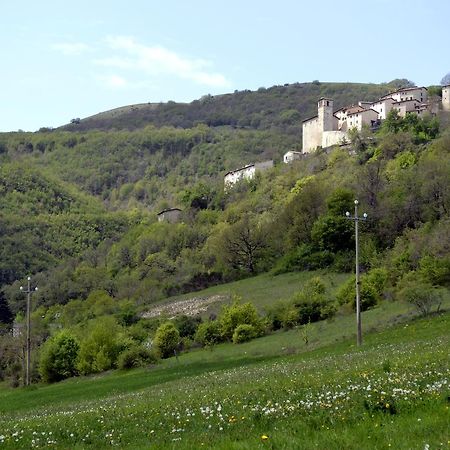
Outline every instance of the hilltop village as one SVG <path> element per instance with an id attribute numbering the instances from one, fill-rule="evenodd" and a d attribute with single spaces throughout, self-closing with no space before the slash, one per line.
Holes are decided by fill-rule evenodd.
<path id="1" fill-rule="evenodd" d="M 302 153 L 308 153 L 319 147 L 325 148 L 348 141 L 348 133 L 352 128 L 360 131 L 365 126 L 374 129 L 386 118 L 390 111 L 397 110 L 400 117 L 404 117 L 408 113 L 420 115 L 427 113 L 436 114 L 439 108 L 438 103 L 429 100 L 427 88 L 414 86 L 397 90 L 386 95 L 373 102 L 359 101 L 357 105 L 352 105 L 341 108 L 333 112 L 333 100 L 329 98 L 320 98 L 318 104 L 318 114 L 303 121 Z M 450 111 L 450 85 L 442 87 L 442 109 Z"/>
<path id="2" fill-rule="evenodd" d="M 287 151 L 283 157 L 283 162 L 288 164 L 301 158 L 303 154 L 309 153 L 320 147 L 325 148 L 349 142 L 349 131 L 353 129 L 361 131 L 363 127 L 368 127 L 373 130 L 379 127 L 382 121 L 386 119 L 390 111 L 397 110 L 400 117 L 404 117 L 409 112 L 420 116 L 426 113 L 436 114 L 440 106 L 438 102 L 429 99 L 427 88 L 414 86 L 400 89 L 385 95 L 373 102 L 363 101 L 339 109 L 334 111 L 333 99 L 321 97 L 318 102 L 318 112 L 316 116 L 304 120 L 302 126 L 302 152 L 294 151 Z M 224 177 L 224 187 L 226 191 L 241 179 L 253 179 L 256 173 L 273 167 L 273 161 L 266 161 L 258 163 L 249 164 L 241 168 L 227 172 Z M 450 85 L 442 86 L 442 99 L 441 106 L 443 110 L 450 111 Z"/>

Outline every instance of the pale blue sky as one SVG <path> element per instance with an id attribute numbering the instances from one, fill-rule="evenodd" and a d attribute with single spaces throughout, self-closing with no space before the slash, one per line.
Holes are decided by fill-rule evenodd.
<path id="1" fill-rule="evenodd" d="M 445 73 L 450 72 L 450 0 L 381 0 L 359 1 L 229 0 L 220 2 L 201 0 L 70 0 L 3 0 L 0 8 L 0 131 L 23 129 L 33 131 L 44 126 L 60 126 L 74 117 L 84 117 L 112 108 L 135 103 L 167 101 L 190 101 L 208 93 L 216 94 L 296 82 L 323 81 L 382 82 L 405 77 L 421 85 L 438 84 Z"/>

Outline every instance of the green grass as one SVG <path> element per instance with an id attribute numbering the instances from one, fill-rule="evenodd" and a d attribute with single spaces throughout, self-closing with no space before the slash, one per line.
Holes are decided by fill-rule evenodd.
<path id="1" fill-rule="evenodd" d="M 201 448 L 238 449 L 269 448 L 283 449 L 312 448 L 348 449 L 377 448 L 423 449 L 426 443 L 432 448 L 448 448 L 450 417 L 448 407 L 450 364 L 450 313 L 445 313 L 424 319 L 415 318 L 404 304 L 385 302 L 375 309 L 363 313 L 364 345 L 358 349 L 354 343 L 354 316 L 338 316 L 334 321 L 311 324 L 309 345 L 305 345 L 298 330 L 278 333 L 240 345 L 223 344 L 211 350 L 195 351 L 167 360 L 151 368 L 74 379 L 53 385 L 38 385 L 32 388 L 0 391 L 0 448 L 103 448 L 114 446 L 121 448 Z"/>
<path id="2" fill-rule="evenodd" d="M 274 275 L 266 273 L 253 277 L 225 284 L 215 286 L 196 292 L 171 297 L 157 303 L 152 304 L 151 306 L 159 306 L 176 302 L 182 300 L 210 297 L 216 295 L 220 295 L 228 297 L 237 296 L 241 297 L 245 301 L 249 301 L 256 305 L 259 310 L 263 312 L 265 308 L 280 300 L 287 300 L 300 290 L 305 283 L 312 278 L 320 276 L 325 285 L 327 290 L 331 295 L 335 293 L 336 289 L 352 275 L 344 273 L 335 273 L 318 270 L 320 271 L 302 272 L 294 272 L 278 275 Z M 222 303 L 220 302 L 209 306 L 205 315 L 216 313 L 220 310 Z"/>

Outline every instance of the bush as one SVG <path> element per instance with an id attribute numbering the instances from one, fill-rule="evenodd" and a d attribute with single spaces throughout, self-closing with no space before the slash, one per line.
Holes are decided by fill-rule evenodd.
<path id="1" fill-rule="evenodd" d="M 231 306 L 224 306 L 220 315 L 220 322 L 223 338 L 226 340 L 231 340 L 235 329 L 241 324 L 252 325 L 258 334 L 262 333 L 263 329 L 262 321 L 258 314 L 254 305 L 250 303 L 239 304 L 236 300 Z"/>
<path id="2" fill-rule="evenodd" d="M 117 364 L 119 369 L 129 369 L 143 366 L 147 364 L 156 363 L 158 359 L 155 353 L 141 346 L 136 345 L 129 348 L 124 351 L 119 355 Z"/>
<path id="3" fill-rule="evenodd" d="M 195 334 L 198 327 L 201 322 L 201 317 L 199 316 L 195 317 L 191 317 L 186 315 L 182 315 L 176 317 L 174 321 L 175 325 L 179 332 L 181 337 L 185 337 L 192 338 Z"/>
<path id="4" fill-rule="evenodd" d="M 75 337 L 71 335 L 68 331 L 63 331 L 46 341 L 41 350 L 40 356 L 39 373 L 44 381 L 50 383 L 55 382 L 77 375 L 76 362 L 79 349 L 79 344 Z"/>
<path id="5" fill-rule="evenodd" d="M 439 310 L 442 299 L 442 294 L 440 290 L 435 288 L 430 284 L 422 281 L 415 282 L 411 282 L 401 289 L 399 293 L 400 298 L 414 306 L 421 315 L 425 316 L 430 314 L 433 306 L 437 305 L 437 310 Z"/>
<path id="6" fill-rule="evenodd" d="M 254 338 L 257 337 L 257 332 L 254 326 L 252 325 L 246 324 L 242 324 L 237 327 L 236 328 L 233 334 L 232 340 L 234 344 L 237 344 L 249 341 Z"/>
<path id="7" fill-rule="evenodd" d="M 84 374 L 99 372 L 116 367 L 117 358 L 119 354 L 124 346 L 124 340 L 122 336 L 121 328 L 112 316 L 99 318 L 92 323 L 86 332 L 87 336 L 81 343 L 77 364 L 77 369 Z"/>
<path id="8" fill-rule="evenodd" d="M 328 250 L 316 251 L 311 245 L 303 244 L 287 254 L 279 260 L 274 270 L 275 275 L 288 272 L 297 271 L 310 271 L 328 267 L 333 263 L 334 257 L 332 253 Z"/>
<path id="9" fill-rule="evenodd" d="M 380 296 L 375 288 L 365 277 L 361 277 L 360 284 L 360 293 L 361 311 L 367 310 L 376 305 Z M 345 283 L 339 289 L 336 296 L 339 304 L 350 304 L 355 311 L 356 307 L 355 276 L 353 276 Z"/>
<path id="10" fill-rule="evenodd" d="M 220 322 L 216 320 L 210 321 L 201 323 L 198 327 L 195 336 L 195 341 L 204 346 L 211 346 L 219 343 L 223 341 L 221 329 Z"/>
<path id="11" fill-rule="evenodd" d="M 174 351 L 178 348 L 180 341 L 180 333 L 172 322 L 167 322 L 160 326 L 157 330 L 153 341 L 156 348 L 159 354 L 163 358 L 167 358 L 174 355 Z"/>

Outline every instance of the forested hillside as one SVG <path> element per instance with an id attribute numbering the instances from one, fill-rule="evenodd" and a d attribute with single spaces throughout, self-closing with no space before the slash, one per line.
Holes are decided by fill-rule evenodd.
<path id="1" fill-rule="evenodd" d="M 372 101 L 408 82 L 407 80 L 394 80 L 389 83 L 379 85 L 375 84 L 347 83 L 322 83 L 318 81 L 311 83 L 298 83 L 259 89 L 255 91 L 236 91 L 232 94 L 211 96 L 207 95 L 190 103 L 180 103 L 172 102 L 156 104 L 142 104 L 105 112 L 82 120 L 78 123 L 67 125 L 62 129 L 72 131 L 85 131 L 93 129 L 132 129 L 141 128 L 149 124 L 159 127 L 167 125 L 184 128 L 191 128 L 199 124 L 204 124 L 210 127 L 227 126 L 263 130 L 276 129 L 288 134 L 301 134 L 301 120 L 317 114 L 317 100 L 322 96 L 334 98 L 336 108 L 362 100 Z"/>
<path id="2" fill-rule="evenodd" d="M 61 130 L 45 130 L 35 133 L 5 133 L 0 135 L 0 241 L 0 280 L 2 291 L 0 310 L 3 318 L 22 317 L 25 300 L 18 287 L 29 273 L 40 289 L 33 296 L 37 345 L 61 327 L 75 333 L 80 340 L 105 327 L 126 338 L 102 364 L 83 369 L 85 373 L 115 367 L 123 343 L 141 345 L 145 333 L 154 333 L 155 322 L 144 320 L 139 314 L 164 298 L 267 272 L 277 274 L 300 271 L 352 272 L 354 261 L 354 224 L 345 218 L 345 211 L 352 211 L 355 197 L 369 217 L 361 231 L 362 300 L 365 310 L 387 299 L 406 299 L 411 302 L 427 293 L 431 305 L 447 294 L 450 281 L 450 238 L 449 215 L 450 134 L 447 115 L 402 118 L 392 113 L 377 133 L 353 133 L 350 146 L 319 150 L 288 166 L 280 162 L 285 151 L 300 148 L 300 120 L 315 111 L 317 97 L 324 95 L 336 98 L 336 106 L 364 99 L 373 99 L 391 89 L 389 85 L 353 85 L 314 83 L 307 85 L 293 85 L 199 100 L 189 105 L 168 104 L 149 109 L 146 117 L 144 107 L 109 118 L 90 119 Z M 325 292 L 321 280 L 304 286 L 305 291 L 270 313 L 259 331 L 300 323 L 299 308 L 310 298 L 316 298 L 314 319 L 331 317 L 340 308 L 352 308 L 354 280 Z M 275 159 L 275 167 L 224 192 L 223 176 L 226 171 L 264 159 Z M 157 222 L 156 213 L 165 207 L 181 207 L 182 219 L 179 223 Z"/>

